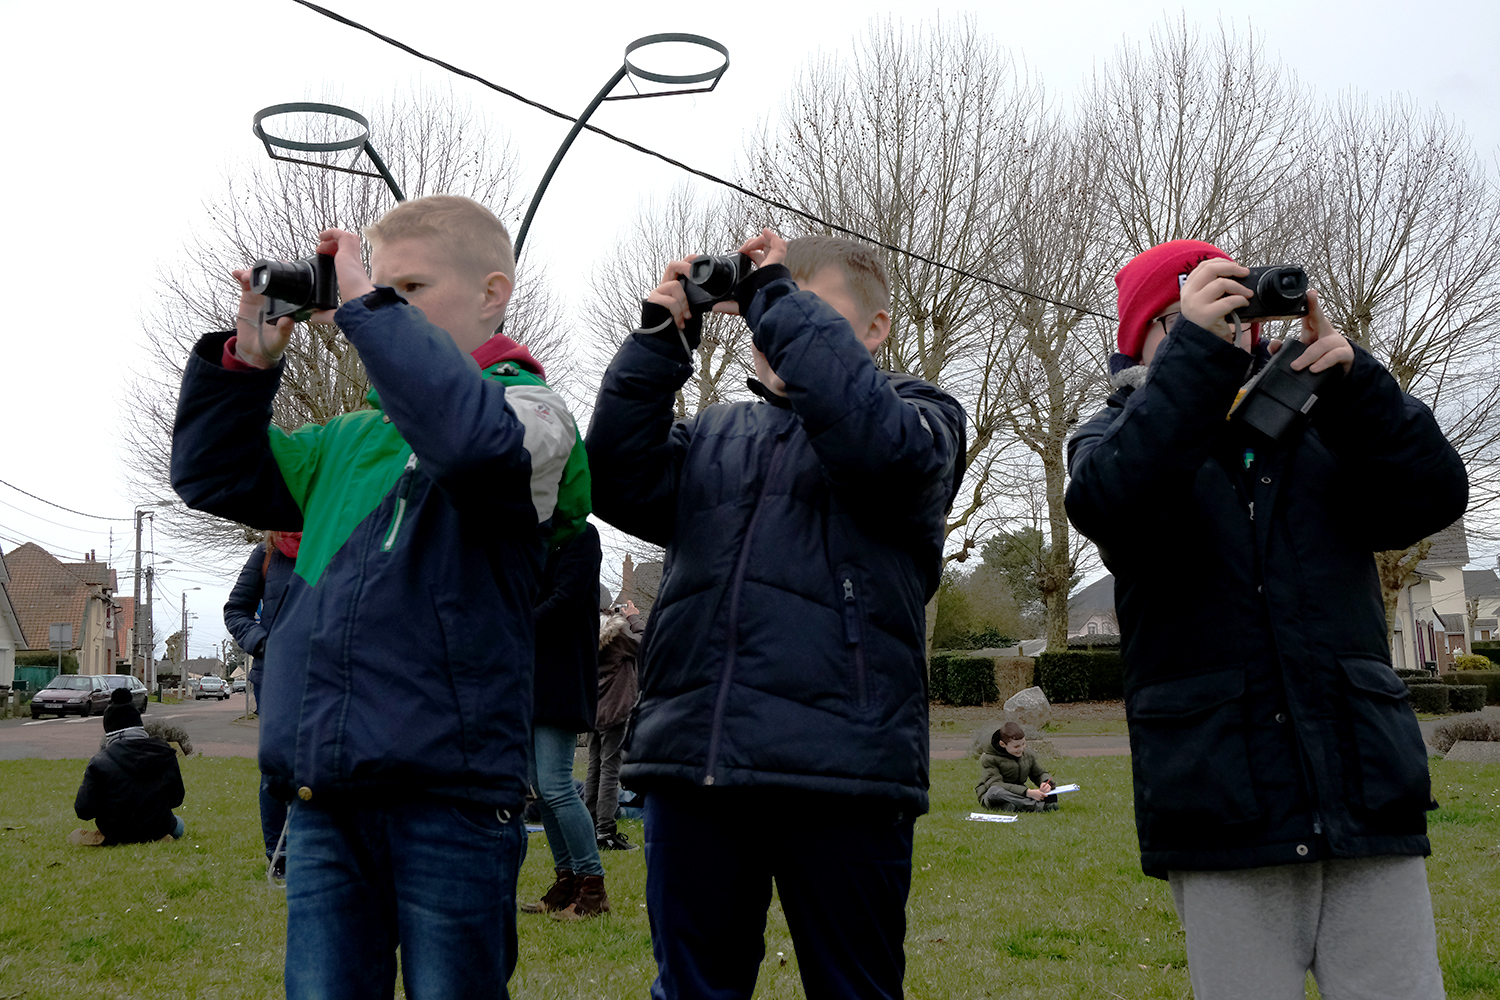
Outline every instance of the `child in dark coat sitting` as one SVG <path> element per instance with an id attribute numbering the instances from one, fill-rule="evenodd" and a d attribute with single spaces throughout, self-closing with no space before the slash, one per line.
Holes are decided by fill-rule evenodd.
<path id="1" fill-rule="evenodd" d="M 103 718 L 105 735 L 103 748 L 90 760 L 75 801 L 75 811 L 80 819 L 95 819 L 98 830 L 77 829 L 68 837 L 71 843 L 88 847 L 181 838 L 186 830 L 183 820 L 171 812 L 184 801 L 184 788 L 176 757 L 178 752 L 163 740 L 148 734 L 126 688 L 116 688 Z"/>

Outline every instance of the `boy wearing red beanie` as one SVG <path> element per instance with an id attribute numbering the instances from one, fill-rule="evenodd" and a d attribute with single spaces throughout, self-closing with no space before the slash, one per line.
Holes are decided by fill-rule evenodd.
<path id="1" fill-rule="evenodd" d="M 1111 362 L 1117 392 L 1069 441 L 1068 515 L 1096 544 L 1113 574 L 1122 638 L 1138 833 L 1145 873 L 1168 880 L 1186 932 L 1190 973 L 1196 998 L 1300 998 L 1310 969 L 1323 995 L 1410 1000 L 1444 996 L 1423 857 L 1430 853 L 1424 814 L 1432 803 L 1424 743 L 1391 660 L 1373 551 L 1405 547 L 1455 521 L 1467 506 L 1467 472 L 1426 406 L 1403 392 L 1379 363 L 1332 328 L 1311 290 L 1295 370 L 1343 372 L 1322 388 L 1306 422 L 1275 441 L 1227 415 L 1243 385 L 1273 353 L 1231 315 L 1253 297 L 1236 279 L 1249 272 L 1210 244 L 1183 240 L 1153 247 L 1119 272 L 1119 352 Z M 1169 552 L 1190 550 L 1190 573 Z"/>

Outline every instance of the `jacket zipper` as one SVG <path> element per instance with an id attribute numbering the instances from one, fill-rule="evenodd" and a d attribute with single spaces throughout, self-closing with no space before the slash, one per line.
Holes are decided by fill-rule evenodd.
<path id="1" fill-rule="evenodd" d="M 846 628 L 846 643 L 854 648 L 858 702 L 861 709 L 867 708 L 866 678 L 862 644 L 860 638 L 857 604 L 852 576 L 846 575 L 842 582 L 844 601 L 844 613 Z"/>
<path id="2" fill-rule="evenodd" d="M 727 650 L 717 693 L 703 781 L 704 786 L 714 785 L 716 778 L 715 771 L 721 742 L 723 722 L 737 651 L 738 612 L 742 586 L 755 529 L 762 511 L 767 488 L 773 481 L 785 451 L 787 442 L 785 437 L 779 439 L 774 450 L 743 540 L 731 585 L 729 616 L 727 627 Z"/>
<path id="3" fill-rule="evenodd" d="M 397 487 L 397 494 L 394 515 L 389 529 L 382 545 L 382 551 L 388 552 L 392 550 L 404 517 L 414 472 L 418 462 L 417 456 L 413 453 L 409 458 Z"/>

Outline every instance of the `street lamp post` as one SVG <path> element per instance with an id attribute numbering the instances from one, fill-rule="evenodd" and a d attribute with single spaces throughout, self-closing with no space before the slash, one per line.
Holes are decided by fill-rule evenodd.
<path id="1" fill-rule="evenodd" d="M 186 609 L 186 592 L 196 590 L 201 590 L 201 587 L 185 588 L 181 596 L 181 623 L 179 649 L 180 662 L 178 671 L 179 683 L 184 680 L 187 668 L 188 657 L 189 623 L 189 615 Z"/>

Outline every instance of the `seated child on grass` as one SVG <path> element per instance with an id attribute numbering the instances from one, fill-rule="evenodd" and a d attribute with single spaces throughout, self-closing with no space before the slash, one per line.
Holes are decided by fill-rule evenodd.
<path id="1" fill-rule="evenodd" d="M 1057 809 L 1056 797 L 1051 794 L 1056 785 L 1051 775 L 1042 769 L 1034 754 L 1028 750 L 1024 729 L 1017 722 L 1007 722 L 992 734 L 989 748 L 979 757 L 984 776 L 976 786 L 976 794 L 981 806 L 1002 811 L 1040 811 Z M 1027 780 L 1032 781 L 1038 787 L 1028 788 Z"/>
<path id="2" fill-rule="evenodd" d="M 103 717 L 104 745 L 89 762 L 75 801 L 75 812 L 80 819 L 96 819 L 97 830 L 81 828 L 69 835 L 69 842 L 84 847 L 178 839 L 184 834 L 183 820 L 171 812 L 184 801 L 184 788 L 177 760 L 177 751 L 165 741 L 147 734 L 128 688 L 116 688 Z"/>

